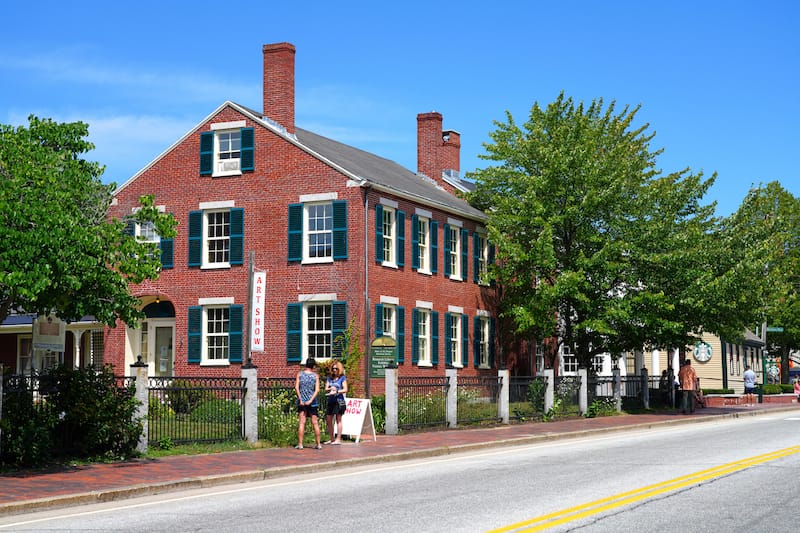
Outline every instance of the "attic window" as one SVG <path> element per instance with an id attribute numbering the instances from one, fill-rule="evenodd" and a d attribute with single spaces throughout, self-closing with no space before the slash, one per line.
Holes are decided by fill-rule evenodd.
<path id="1" fill-rule="evenodd" d="M 254 171 L 254 128 L 237 127 L 240 123 L 213 124 L 210 131 L 201 133 L 200 144 L 200 174 L 215 177 L 219 177 L 239 175 L 246 171 Z M 245 125 L 243 120 L 240 125 Z"/>

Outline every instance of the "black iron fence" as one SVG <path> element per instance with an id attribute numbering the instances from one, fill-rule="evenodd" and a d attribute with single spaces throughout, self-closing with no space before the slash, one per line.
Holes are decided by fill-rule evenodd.
<path id="1" fill-rule="evenodd" d="M 547 376 L 511 376 L 509 386 L 509 418 L 520 420 L 540 419 L 544 416 L 545 396 L 548 380 Z"/>
<path id="2" fill-rule="evenodd" d="M 288 432 L 296 431 L 298 420 L 296 394 L 294 390 L 295 378 L 257 378 L 258 400 L 258 439 L 270 440 L 274 436 Z M 320 415 L 325 411 L 321 403 Z"/>
<path id="3" fill-rule="evenodd" d="M 399 377 L 398 382 L 398 428 L 405 429 L 427 426 L 447 426 L 446 405 L 447 393 L 450 386 L 449 377 Z"/>
<path id="4" fill-rule="evenodd" d="M 163 445 L 192 442 L 214 442 L 243 438 L 243 404 L 246 378 L 212 377 L 148 377 L 149 398 L 148 403 L 148 443 Z"/>
<path id="5" fill-rule="evenodd" d="M 557 416 L 575 415 L 579 414 L 581 376 L 556 376 L 554 379 L 554 411 Z"/>
<path id="6" fill-rule="evenodd" d="M 489 421 L 495 422 L 499 421 L 498 404 L 499 395 L 502 382 L 502 376 L 477 376 L 473 377 L 459 377 L 457 381 L 457 423 L 471 423 Z"/>

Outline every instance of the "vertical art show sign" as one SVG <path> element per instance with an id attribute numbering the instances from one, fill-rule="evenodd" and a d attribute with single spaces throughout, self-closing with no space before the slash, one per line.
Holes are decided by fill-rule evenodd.
<path id="1" fill-rule="evenodd" d="M 251 352 L 264 352 L 264 348 L 265 326 L 264 322 L 265 302 L 266 272 L 253 272 L 253 278 L 251 300 L 251 344 L 250 348 Z"/>

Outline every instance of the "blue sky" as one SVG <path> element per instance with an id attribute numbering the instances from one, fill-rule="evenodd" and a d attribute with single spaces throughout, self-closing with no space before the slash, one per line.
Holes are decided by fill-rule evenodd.
<path id="1" fill-rule="evenodd" d="M 479 156 L 496 120 L 504 120 L 507 110 L 522 124 L 535 101 L 544 107 L 563 91 L 578 101 L 615 100 L 618 107 L 642 105 L 637 117 L 656 134 L 652 147 L 666 150 L 658 161 L 664 173 L 687 168 L 719 175 L 706 200 L 718 202 L 718 215 L 728 215 L 737 208 L 751 186 L 776 180 L 799 197 L 800 110 L 800 3 L 792 0 L 728 1 L 476 1 L 330 2 L 204 1 L 70 2 L 46 0 L 37 2 L 14 2 L 4 7 L 0 51 L 0 123 L 25 124 L 30 113 L 60 121 L 87 121 L 96 150 L 88 157 L 107 166 L 104 181 L 122 184 L 227 99 L 260 110 L 262 99 L 262 44 L 289 41 L 296 46 L 296 125 L 380 155 L 416 171 L 416 114 L 435 110 L 443 114 L 445 128 L 461 132 L 461 173 L 488 166 Z"/>

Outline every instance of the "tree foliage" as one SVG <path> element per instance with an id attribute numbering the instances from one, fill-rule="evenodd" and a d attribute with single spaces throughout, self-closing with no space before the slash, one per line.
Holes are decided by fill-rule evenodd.
<path id="1" fill-rule="evenodd" d="M 492 271 L 504 288 L 503 314 L 512 318 L 518 333 L 540 338 L 555 337 L 575 351 L 581 366 L 588 366 L 593 355 L 657 346 L 685 346 L 704 326 L 708 291 L 701 290 L 701 281 L 710 261 L 707 252 L 715 232 L 714 204 L 700 205 L 713 180 L 686 170 L 665 175 L 655 166 L 660 151 L 649 148 L 654 135 L 647 132 L 649 125 L 633 126 L 638 107 L 616 111 L 615 102 L 605 107 L 602 100 L 577 104 L 563 93 L 544 109 L 535 103 L 525 124 L 519 127 L 509 113 L 505 123 L 496 122 L 483 158 L 495 164 L 469 175 L 476 181 L 476 191 L 469 195 L 470 202 L 487 212 L 489 238 L 497 248 L 498 260 Z"/>
<path id="2" fill-rule="evenodd" d="M 161 266 L 156 244 L 141 242 L 125 231 L 125 222 L 106 218 L 115 185 L 100 182 L 103 167 L 82 157 L 94 147 L 85 138 L 88 134 L 88 126 L 82 122 L 60 123 L 31 116 L 27 127 L 0 125 L 0 273 L 0 323 L 12 312 L 47 314 L 53 311 L 64 320 L 76 320 L 89 315 L 110 326 L 115 325 L 117 318 L 132 324 L 141 316 L 138 309 L 139 301 L 129 293 L 128 284 L 157 278 Z M 141 208 L 133 218 L 137 221 L 153 223 L 160 236 L 169 238 L 175 235 L 173 216 L 158 213 L 152 197 L 144 196 Z"/>
<path id="3" fill-rule="evenodd" d="M 758 277 L 757 283 L 751 283 L 749 294 L 751 301 L 745 304 L 756 306 L 760 313 L 756 325 L 763 323 L 783 330 L 767 334 L 769 352 L 782 357 L 783 376 L 788 376 L 788 358 L 790 351 L 800 350 L 800 200 L 787 191 L 776 181 L 751 189 L 738 210 L 726 222 L 725 226 L 732 238 L 738 238 L 738 247 L 746 250 L 757 259 L 753 275 Z"/>

